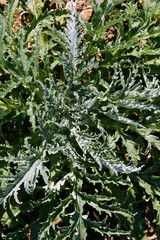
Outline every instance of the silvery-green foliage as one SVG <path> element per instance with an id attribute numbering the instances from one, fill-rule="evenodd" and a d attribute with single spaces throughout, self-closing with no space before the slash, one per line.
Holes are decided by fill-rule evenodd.
<path id="1" fill-rule="evenodd" d="M 26 233 L 31 229 L 31 239 L 74 239 L 86 240 L 92 233 L 97 233 L 99 237 L 110 236 L 126 237 L 126 239 L 140 239 L 144 236 L 141 228 L 137 225 L 142 219 L 135 205 L 138 192 L 136 184 L 143 189 L 152 197 L 154 211 L 157 211 L 157 220 L 159 220 L 158 199 L 158 180 L 156 176 L 151 176 L 147 179 L 149 172 L 146 168 L 145 156 L 149 153 L 154 151 L 157 153 L 160 149 L 160 141 L 158 137 L 160 117 L 159 101 L 160 97 L 160 89 L 158 77 L 147 75 L 141 64 L 135 62 L 126 74 L 122 66 L 124 61 L 111 64 L 114 70 L 111 78 L 104 77 L 109 68 L 104 63 L 98 62 L 92 51 L 87 55 L 88 48 L 92 46 L 85 37 L 88 33 L 89 26 L 79 16 L 76 12 L 76 2 L 72 1 L 72 9 L 63 31 L 58 31 L 55 26 L 50 25 L 47 17 L 32 31 L 28 30 L 27 36 L 25 31 L 21 30 L 20 52 L 17 62 L 21 63 L 21 68 L 16 69 L 12 68 L 7 61 L 1 62 L 7 70 L 12 73 L 11 86 L 8 80 L 3 86 L 2 93 L 4 97 L 21 83 L 15 81 L 15 76 L 22 82 L 27 90 L 32 86 L 34 91 L 30 91 L 25 105 L 31 128 L 33 132 L 30 138 L 25 138 L 23 146 L 15 154 L 11 150 L 7 156 L 0 156 L 1 189 L 0 203 L 8 219 L 13 215 L 11 220 L 14 225 L 21 219 L 21 213 L 27 212 L 33 220 L 27 219 L 16 231 L 12 230 L 4 239 L 23 239 Z M 38 35 L 40 26 L 46 26 L 46 34 L 52 38 L 46 47 L 43 53 L 39 50 Z M 33 55 L 30 60 L 24 49 L 27 37 L 34 41 L 33 48 Z M 53 47 L 53 57 L 55 61 L 53 69 L 47 65 L 51 64 L 46 56 L 48 52 L 49 44 Z M 52 71 L 57 65 L 63 68 L 63 79 L 56 78 Z M 44 63 L 45 69 L 41 71 L 38 63 L 39 59 Z M 107 1 L 109 7 L 113 10 L 114 6 L 112 1 Z M 16 63 L 16 56 L 10 52 L 14 63 Z M 93 37 L 97 36 L 97 30 L 93 29 Z M 98 8 L 103 7 L 103 2 L 98 4 Z M 2 116 L 9 113 L 3 110 Z M 155 186 L 155 192 L 150 186 Z M 117 1 L 118 5 L 123 1 Z"/>

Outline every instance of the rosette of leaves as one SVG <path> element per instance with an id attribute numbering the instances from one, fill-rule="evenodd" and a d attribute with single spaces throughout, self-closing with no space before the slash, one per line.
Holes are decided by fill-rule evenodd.
<path id="1" fill-rule="evenodd" d="M 143 228 L 141 224 L 138 228 L 137 224 L 142 218 L 135 203 L 137 196 L 138 187 L 142 187 L 151 197 L 155 204 L 158 192 L 157 179 L 153 178 L 147 183 L 146 175 L 148 170 L 145 160 L 146 155 L 154 150 L 157 154 L 160 149 L 160 142 L 158 138 L 159 130 L 159 81 L 153 76 L 148 77 L 142 67 L 135 63 L 129 73 L 125 76 L 120 64 L 114 64 L 114 71 L 112 76 L 106 80 L 102 78 L 101 67 L 94 54 L 87 56 L 86 52 L 90 43 L 85 40 L 85 34 L 89 34 L 87 30 L 86 23 L 81 20 L 76 12 L 76 2 L 72 1 L 71 15 L 67 22 L 63 32 L 48 26 L 48 35 L 54 36 L 53 41 L 58 43 L 57 52 L 59 63 L 63 69 L 63 79 L 52 78 L 51 74 L 44 78 L 35 77 L 37 90 L 42 97 L 40 101 L 33 101 L 30 110 L 33 115 L 32 121 L 35 139 L 26 137 L 23 148 L 15 155 L 11 154 L 5 157 L 1 157 L 1 194 L 0 201 L 2 208 L 1 213 L 3 217 L 2 226 L 4 239 L 24 239 L 29 233 L 31 239 L 90 239 L 94 238 L 101 239 L 107 236 L 117 236 L 126 239 L 143 239 Z M 149 186 L 154 184 L 156 191 L 153 191 Z M 4 226 L 9 226 L 9 232 L 4 230 Z"/>

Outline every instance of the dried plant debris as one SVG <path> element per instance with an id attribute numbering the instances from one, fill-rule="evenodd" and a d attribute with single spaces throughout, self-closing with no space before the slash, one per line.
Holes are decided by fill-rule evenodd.
<path id="1" fill-rule="evenodd" d="M 22 24 L 22 13 L 18 11 L 18 13 L 17 11 L 14 15 L 14 20 L 13 27 L 15 34 L 21 26 Z"/>
<path id="2" fill-rule="evenodd" d="M 8 1 L 6 0 L 0 0 L 0 5 L 4 5 L 7 4 Z"/>
<path id="3" fill-rule="evenodd" d="M 79 12 L 82 18 L 87 21 L 90 21 L 92 17 L 93 13 L 93 9 L 91 5 L 90 5 L 88 0 L 78 0 L 76 5 L 76 9 L 78 13 Z M 70 9 L 71 11 L 72 5 L 72 1 L 68 0 L 70 1 L 67 1 L 66 5 L 66 9 Z"/>
<path id="4" fill-rule="evenodd" d="M 6 0 L 0 0 L 0 8 L 3 9 L 4 9 L 5 5 L 9 2 Z"/>

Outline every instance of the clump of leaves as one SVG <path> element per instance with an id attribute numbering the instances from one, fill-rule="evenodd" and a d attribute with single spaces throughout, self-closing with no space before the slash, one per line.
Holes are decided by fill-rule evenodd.
<path id="1" fill-rule="evenodd" d="M 1 62 L 4 70 L 10 73 L 12 77 L 10 87 L 7 80 L 2 86 L 2 90 L 5 97 L 11 101 L 19 99 L 19 104 L 11 117 L 2 108 L 2 123 L 9 119 L 20 119 L 27 115 L 29 119 L 29 136 L 24 138 L 24 144 L 19 146 L 19 150 L 9 151 L 6 155 L 4 149 L 0 159 L 1 185 L 0 199 L 2 222 L 2 239 L 25 239 L 28 235 L 32 239 L 91 239 L 96 236 L 99 240 L 107 236 L 124 237 L 124 239 L 143 239 L 144 221 L 143 211 L 139 209 L 139 204 L 150 201 L 153 206 L 155 222 L 159 223 L 159 193 L 157 165 L 159 167 L 158 154 L 160 149 L 159 130 L 159 81 L 157 77 L 147 74 L 141 64 L 136 61 L 130 64 L 130 69 L 126 71 L 122 66 L 124 58 L 112 61 L 112 76 L 106 77 L 104 73 L 110 71 L 110 66 L 103 61 L 97 61 L 97 53 L 105 53 L 107 46 L 100 44 L 97 32 L 102 33 L 108 25 L 101 29 L 95 28 L 96 16 L 92 23 L 85 23 L 76 12 L 76 1 L 73 1 L 70 16 L 67 20 L 65 27 L 59 29 L 51 18 L 50 11 L 39 16 L 38 11 L 30 26 L 20 29 L 15 39 L 21 39 L 19 52 L 14 44 L 15 52 L 9 51 L 8 44 L 4 45 L 8 48 L 2 54 Z M 96 10 L 101 13 L 100 21 L 103 23 L 106 12 L 102 11 L 104 2 L 98 3 L 91 1 Z M 106 5 L 114 11 L 124 1 L 116 1 L 112 3 L 108 0 Z M 45 37 L 43 52 L 39 47 L 42 31 L 44 30 Z M 33 45 L 31 51 L 26 51 L 27 41 L 31 41 Z M 18 95 L 15 91 L 23 90 L 26 95 Z M 111 20 L 110 25 L 115 24 L 115 20 Z M 63 73 L 58 74 L 59 68 Z M 94 40 L 97 47 L 93 47 Z M 14 64 L 20 67 L 15 69 Z M 3 28 L 4 34 L 8 33 Z M 9 58 L 3 57 L 9 54 Z M 92 27 L 92 32 L 88 31 Z M 2 38 L 2 42 L 6 41 Z"/>

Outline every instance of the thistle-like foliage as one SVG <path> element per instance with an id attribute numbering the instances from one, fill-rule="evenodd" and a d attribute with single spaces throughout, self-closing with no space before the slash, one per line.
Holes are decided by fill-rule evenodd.
<path id="1" fill-rule="evenodd" d="M 158 78 L 151 76 L 147 76 L 141 65 L 135 62 L 127 73 L 121 68 L 122 62 L 114 63 L 111 77 L 104 77 L 105 62 L 99 63 L 91 50 L 88 56 L 85 51 L 93 44 L 88 42 L 87 35 L 88 24 L 82 21 L 76 11 L 76 1 L 72 1 L 72 9 L 62 33 L 46 21 L 42 22 L 47 29 L 47 35 L 56 37 L 50 42 L 54 50 L 54 57 L 63 71 L 63 80 L 47 72 L 51 70 L 47 65 L 47 59 L 43 56 L 46 68 L 46 73 L 41 78 L 42 74 L 33 59 L 32 60 L 37 71 L 32 79 L 30 66 L 23 65 L 24 75 L 29 76 L 25 82 L 35 87 L 33 93 L 28 97 L 26 107 L 30 122 L 30 127 L 33 132 L 30 138 L 25 138 L 24 145 L 14 154 L 11 150 L 9 155 L 0 157 L 1 188 L 0 203 L 7 219 L 11 216 L 12 222 L 16 225 L 21 219 L 21 214 L 27 212 L 26 222 L 18 225 L 17 231 L 12 230 L 7 236 L 3 235 L 4 239 L 23 239 L 26 233 L 31 232 L 31 239 L 48 240 L 53 239 L 58 240 L 63 239 L 84 240 L 94 238 L 94 233 L 98 236 L 125 236 L 132 239 L 132 235 L 141 238 L 140 232 L 134 235 L 135 228 L 139 230 L 136 224 L 141 219 L 134 204 L 137 194 L 134 183 L 139 184 L 149 194 L 154 202 L 153 206 L 155 210 L 158 203 L 157 196 L 158 192 L 157 179 L 151 177 L 150 183 L 146 183 L 145 164 L 144 157 L 155 149 L 156 154 L 160 149 L 160 141 L 158 137 L 160 117 L 159 101 L 160 97 L 160 88 Z M 28 64 L 27 55 L 23 52 L 20 59 L 25 59 Z M 34 37 L 34 45 L 38 46 L 37 36 L 32 33 Z M 39 52 L 33 47 L 33 51 L 38 59 Z M 155 192 L 151 189 L 149 184 L 155 185 Z M 22 31 L 22 39 L 21 46 L 23 46 L 24 36 Z M 96 31 L 93 36 L 97 35 Z"/>
<path id="2" fill-rule="evenodd" d="M 71 68 L 72 72 L 72 81 L 74 81 L 76 76 L 77 69 L 78 63 L 78 50 L 79 48 L 78 43 L 79 35 L 77 31 L 78 27 L 78 23 L 77 18 L 78 17 L 76 11 L 76 2 L 78 1 L 71 1 L 72 3 L 72 9 L 70 18 L 67 22 L 67 25 L 65 30 L 65 34 L 67 45 L 67 54 L 68 56 L 64 58 L 65 61 L 68 57 L 70 63 L 69 66 Z"/>

